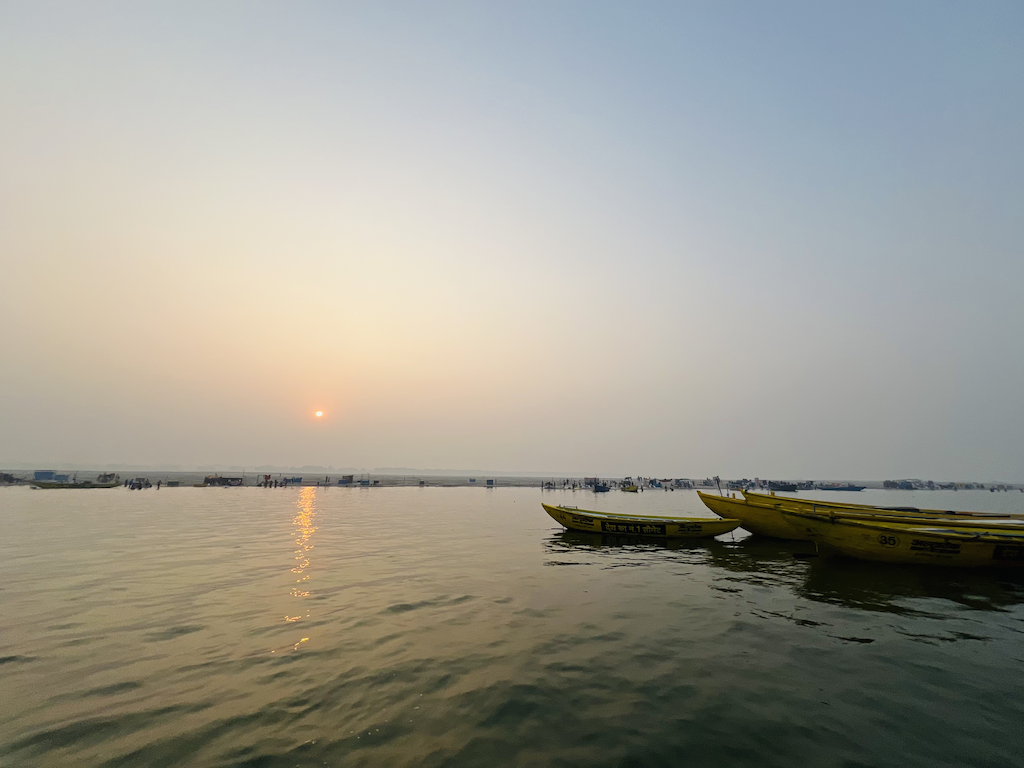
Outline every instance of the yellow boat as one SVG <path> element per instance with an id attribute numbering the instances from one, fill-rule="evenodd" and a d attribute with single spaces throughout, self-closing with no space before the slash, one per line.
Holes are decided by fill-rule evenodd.
<path id="1" fill-rule="evenodd" d="M 754 505 L 766 506 L 775 508 L 782 504 L 787 508 L 799 511 L 819 511 L 830 509 L 868 513 L 875 511 L 893 516 L 928 517 L 936 517 L 956 519 L 963 518 L 992 519 L 1017 519 L 1024 520 L 1024 514 L 926 509 L 907 506 L 897 506 L 883 507 L 872 505 L 830 501 L 823 501 L 800 498 L 762 494 L 744 490 L 742 492 L 747 502 Z"/>
<path id="2" fill-rule="evenodd" d="M 743 528 L 755 534 L 779 539 L 808 540 L 806 532 L 793 526 L 783 515 L 784 511 L 804 512 L 813 514 L 830 513 L 879 522 L 916 522 L 922 524 L 940 522 L 945 526 L 965 526 L 977 523 L 999 525 L 1013 521 L 1024 521 L 1024 515 L 975 512 L 962 512 L 900 507 L 875 507 L 867 505 L 817 501 L 744 492 L 744 499 L 729 498 L 698 492 L 705 504 L 717 514 L 740 519 Z"/>
<path id="3" fill-rule="evenodd" d="M 743 528 L 753 534 L 779 539 L 808 540 L 808 536 L 795 528 L 783 517 L 778 506 L 758 505 L 750 503 L 746 500 L 706 493 L 698 491 L 698 495 L 706 506 L 714 513 L 723 517 L 738 519 Z"/>
<path id="4" fill-rule="evenodd" d="M 542 503 L 543 508 L 554 519 L 566 528 L 582 531 L 639 536 L 652 536 L 670 538 L 694 538 L 716 536 L 733 530 L 740 525 L 740 520 L 713 518 L 693 518 L 640 515 L 626 515 L 591 511 Z"/>
<path id="5" fill-rule="evenodd" d="M 638 485 L 627 485 L 629 486 L 624 486 L 620 489 L 625 492 L 638 493 Z"/>
<path id="6" fill-rule="evenodd" d="M 840 517 L 844 519 L 881 523 L 920 525 L 940 525 L 944 527 L 967 529 L 995 529 L 1024 532 L 1024 519 L 1017 517 L 960 517 L 904 513 L 892 513 L 882 510 L 824 507 L 813 509 L 798 509 L 784 504 L 780 506 L 780 512 L 798 512 L 826 517 Z"/>
<path id="7" fill-rule="evenodd" d="M 947 526 L 943 520 L 906 522 L 879 522 L 842 516 L 783 510 L 782 514 L 792 526 L 823 547 L 855 558 L 896 563 L 916 563 L 968 567 L 994 566 L 1001 567 L 1024 567 L 1024 530 L 1010 530 L 1007 526 L 973 527 Z"/>

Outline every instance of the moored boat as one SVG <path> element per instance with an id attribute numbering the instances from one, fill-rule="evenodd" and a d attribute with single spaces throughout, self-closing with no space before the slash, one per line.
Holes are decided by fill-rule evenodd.
<path id="1" fill-rule="evenodd" d="M 627 485 L 621 487 L 621 490 L 625 492 L 638 493 L 638 485 Z"/>
<path id="2" fill-rule="evenodd" d="M 781 511 L 793 527 L 800 530 L 826 550 L 861 559 L 898 563 L 916 563 L 968 567 L 1024 567 L 1024 530 L 1012 530 L 1006 526 L 949 526 L 943 520 L 903 522 L 880 522 L 868 519 L 855 519 L 839 515 L 819 514 L 790 510 Z"/>
<path id="3" fill-rule="evenodd" d="M 744 499 L 729 498 L 699 492 L 700 497 L 709 508 L 717 514 L 739 519 L 743 528 L 754 534 L 778 539 L 809 540 L 807 530 L 795 525 L 783 513 L 787 511 L 814 514 L 829 514 L 882 523 L 899 522 L 922 524 L 939 524 L 950 527 L 974 527 L 987 525 L 1020 524 L 1024 521 L 1024 515 L 1005 515 L 990 513 L 928 510 L 906 507 L 887 508 L 773 496 L 744 492 Z"/>
<path id="4" fill-rule="evenodd" d="M 905 506 L 878 506 L 848 502 L 826 501 L 792 497 L 782 497 L 757 493 L 743 490 L 743 495 L 748 504 L 774 509 L 784 508 L 808 512 L 823 511 L 828 509 L 844 512 L 882 513 L 893 516 L 931 517 L 957 519 L 962 518 L 995 519 L 1024 519 L 1024 514 L 930 509 Z"/>
<path id="5" fill-rule="evenodd" d="M 825 517 L 881 523 L 888 523 L 906 525 L 938 525 L 962 529 L 998 529 L 1024 532 L 1024 519 L 1015 517 L 942 516 L 904 512 L 888 512 L 884 510 L 845 509 L 832 507 L 820 507 L 812 510 L 800 509 L 783 504 L 779 507 L 781 512 L 800 512 Z"/>
<path id="6" fill-rule="evenodd" d="M 833 491 L 840 491 L 857 492 L 862 491 L 867 487 L 850 484 L 844 484 L 834 483 L 815 486 L 814 490 Z"/>
<path id="7" fill-rule="evenodd" d="M 56 481 L 34 480 L 30 481 L 31 485 L 41 489 L 74 489 L 97 488 L 113 488 L 119 486 L 120 482 L 113 473 L 101 473 L 95 481 L 80 481 L 60 482 Z"/>
<path id="8" fill-rule="evenodd" d="M 30 484 L 35 487 L 42 489 L 72 489 L 95 488 L 113 488 L 122 485 L 118 482 L 104 483 L 99 483 L 91 481 L 75 482 L 64 483 L 41 481 L 31 481 Z"/>
<path id="9" fill-rule="evenodd" d="M 712 512 L 723 517 L 738 519 L 741 526 L 752 534 L 780 539 L 797 540 L 807 540 L 808 536 L 795 528 L 784 518 L 777 506 L 759 505 L 753 504 L 746 500 L 712 494 L 698 491 L 698 495 L 703 502 Z"/>
<path id="10" fill-rule="evenodd" d="M 733 530 L 740 525 L 740 521 L 733 519 L 653 516 L 645 515 L 626 515 L 585 510 L 542 503 L 543 508 L 554 519 L 566 528 L 582 531 L 612 534 L 674 538 L 696 538 L 716 536 Z"/>

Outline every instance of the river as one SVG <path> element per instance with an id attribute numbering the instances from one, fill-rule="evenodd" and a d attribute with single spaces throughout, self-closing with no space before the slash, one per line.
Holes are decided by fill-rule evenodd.
<path id="1" fill-rule="evenodd" d="M 0 541 L 0 765 L 152 766 L 677 766 L 681 765 L 834 766 L 1021 765 L 1024 752 L 1024 574 L 881 565 L 813 556 L 812 545 L 761 540 L 737 532 L 707 541 L 666 543 L 565 532 L 541 510 L 540 500 L 615 511 L 709 515 L 692 491 L 596 494 L 531 488 L 188 488 L 36 491 L 22 487 L 0 489 L 4 534 Z M 865 492 L 848 497 L 867 503 L 1023 511 L 1024 494 Z"/>

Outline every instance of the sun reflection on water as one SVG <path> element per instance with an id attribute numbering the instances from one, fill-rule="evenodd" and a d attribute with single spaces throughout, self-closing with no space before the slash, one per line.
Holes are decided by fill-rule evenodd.
<path id="1" fill-rule="evenodd" d="M 312 538 L 317 529 L 315 525 L 316 511 L 316 487 L 303 487 L 296 502 L 297 512 L 292 522 L 295 526 L 295 557 L 296 565 L 290 570 L 297 575 L 296 584 L 302 584 L 310 579 L 310 574 L 306 572 L 311 568 L 310 553 L 314 547 Z M 309 618 L 310 610 L 303 612 L 300 605 L 296 615 L 285 615 L 284 620 L 289 623 L 296 622 Z M 290 591 L 291 597 L 301 600 L 310 596 L 310 590 L 293 586 Z M 296 649 L 309 638 L 303 638 L 294 645 Z"/>

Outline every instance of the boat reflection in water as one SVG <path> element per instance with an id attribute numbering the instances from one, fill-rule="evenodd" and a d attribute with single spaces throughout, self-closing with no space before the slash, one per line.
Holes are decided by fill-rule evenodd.
<path id="1" fill-rule="evenodd" d="M 545 550 L 552 555 L 563 553 L 592 551 L 596 554 L 611 557 L 626 555 L 645 555 L 656 557 L 660 553 L 684 554 L 689 562 L 710 562 L 709 552 L 718 550 L 726 545 L 717 538 L 655 538 L 570 530 L 563 530 L 554 533 L 544 543 Z M 548 565 L 588 564 L 582 561 L 571 563 L 549 561 Z M 726 534 L 721 537 L 727 539 L 731 534 Z"/>
<path id="2" fill-rule="evenodd" d="M 941 618 L 949 614 L 949 606 L 940 609 L 935 601 L 948 601 L 972 610 L 999 611 L 1024 602 L 1024 574 L 1016 571 L 1002 571 L 982 569 L 950 569 L 909 564 L 890 564 L 834 557 L 819 559 L 810 563 L 805 580 L 797 592 L 807 599 L 873 611 Z"/>
<path id="3" fill-rule="evenodd" d="M 816 602 L 840 605 L 851 608 L 908 615 L 935 616 L 935 606 L 925 606 L 927 601 L 944 600 L 975 610 L 998 611 L 1024 602 L 1024 573 L 982 569 L 950 569 L 938 567 L 881 563 L 841 557 L 817 556 L 812 542 L 786 541 L 750 537 L 727 547 L 709 550 L 713 566 L 729 574 L 716 574 L 718 578 L 751 584 L 788 584 L 797 596 Z"/>
<path id="4" fill-rule="evenodd" d="M 563 530 L 544 542 L 547 553 L 553 556 L 590 552 L 594 557 L 567 560 L 553 559 L 546 564 L 610 567 L 627 563 L 634 566 L 651 565 L 669 559 L 707 566 L 707 573 L 694 572 L 692 578 L 704 578 L 714 590 L 742 594 L 748 587 L 781 589 L 795 598 L 858 610 L 932 619 L 964 619 L 958 612 L 950 612 L 948 602 L 972 611 L 1002 611 L 1024 603 L 1024 572 L 1007 570 L 961 569 L 880 563 L 840 557 L 818 557 L 814 543 L 753 537 L 730 541 L 729 536 L 699 540 L 660 540 Z"/>

